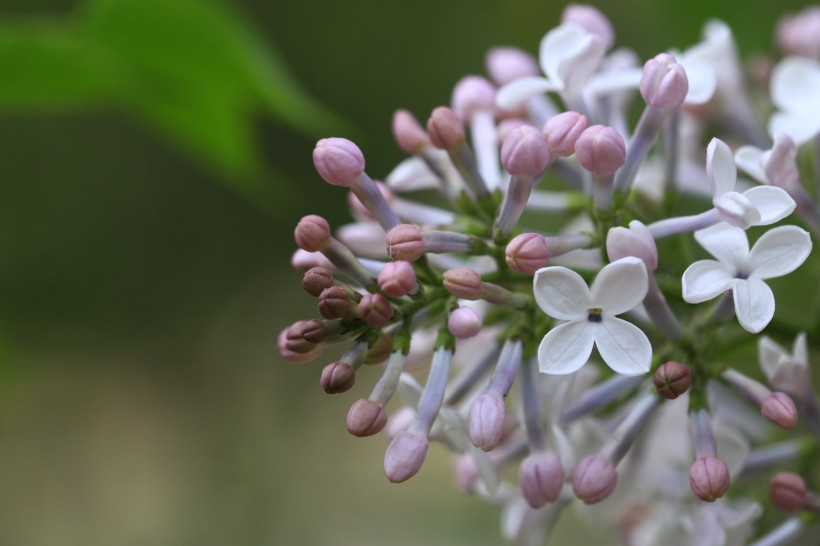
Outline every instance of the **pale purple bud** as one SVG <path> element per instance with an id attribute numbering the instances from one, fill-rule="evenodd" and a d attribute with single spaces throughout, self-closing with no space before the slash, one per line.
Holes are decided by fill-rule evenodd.
<path id="1" fill-rule="evenodd" d="M 508 118 L 500 121 L 497 127 L 497 135 L 499 144 L 503 143 L 512 132 L 517 129 L 524 126 L 531 126 L 531 124 L 524 120 L 519 118 Z"/>
<path id="2" fill-rule="evenodd" d="M 641 221 L 634 220 L 629 223 L 629 228 L 617 227 L 610 229 L 606 241 L 607 254 L 610 261 L 615 261 L 625 257 L 633 256 L 642 260 L 646 266 L 648 272 L 654 271 L 658 264 L 658 254 L 655 240 L 648 228 Z"/>
<path id="3" fill-rule="evenodd" d="M 358 178 L 363 172 L 365 168 L 365 159 L 360 149 L 352 141 L 342 138 L 326 138 L 318 141 L 313 152 L 314 165 L 320 175 L 330 184 L 341 186 L 347 186 Z"/>
<path id="4" fill-rule="evenodd" d="M 485 61 L 487 72 L 496 84 L 500 86 L 504 85 L 522 77 L 531 76 L 538 76 L 540 73 L 540 69 L 536 60 L 533 56 L 523 50 L 512 47 L 498 47 L 490 50 L 487 55 Z"/>
<path id="5" fill-rule="evenodd" d="M 691 467 L 689 472 L 690 486 L 693 492 L 702 500 L 709 502 L 713 502 L 724 495 L 728 489 L 730 482 L 730 477 L 727 465 L 721 459 L 711 456 L 706 455 L 698 457 Z"/>
<path id="6" fill-rule="evenodd" d="M 588 32 L 598 37 L 604 44 L 607 50 L 614 44 L 615 37 L 613 28 L 607 17 L 593 6 L 582 4 L 570 4 L 564 10 L 561 17 L 562 23 L 574 23 L 581 27 Z"/>
<path id="7" fill-rule="evenodd" d="M 664 398 L 672 400 L 676 398 L 687 391 L 691 384 L 691 373 L 687 366 L 677 361 L 668 361 L 660 366 L 655 373 L 653 377 L 653 382 L 659 395 Z"/>
<path id="8" fill-rule="evenodd" d="M 363 437 L 375 435 L 383 429 L 387 422 L 387 414 L 382 404 L 375 401 L 364 399 L 359 399 L 351 407 L 348 413 L 346 422 L 347 430 L 353 435 L 359 437 Z"/>
<path id="9" fill-rule="evenodd" d="M 640 92 L 645 102 L 652 107 L 664 110 L 677 108 L 683 103 L 688 91 L 688 80 L 685 70 L 682 65 L 678 64 L 674 56 L 667 53 L 662 53 L 645 63 L 640 83 Z"/>
<path id="10" fill-rule="evenodd" d="M 513 238 L 507 245 L 505 253 L 505 260 L 509 267 L 518 272 L 531 275 L 548 264 L 551 254 L 545 238 L 541 235 L 537 233 L 522 233 Z"/>
<path id="11" fill-rule="evenodd" d="M 802 507 L 807 495 L 807 488 L 804 480 L 800 475 L 790 472 L 780 472 L 771 479 L 769 486 L 769 495 L 772 503 L 780 509 L 786 512 L 794 512 L 798 510 Z"/>
<path id="12" fill-rule="evenodd" d="M 547 140 L 548 148 L 551 154 L 558 157 L 567 157 L 574 154 L 577 141 L 584 131 L 590 126 L 587 117 L 576 112 L 568 111 L 554 116 L 547 121 L 543 129 L 545 135 Z"/>
<path id="13" fill-rule="evenodd" d="M 316 344 L 309 341 L 302 336 L 305 329 L 309 324 L 309 321 L 297 321 L 286 329 L 286 348 L 291 352 L 304 354 L 309 352 L 316 348 Z"/>
<path id="14" fill-rule="evenodd" d="M 331 237 L 330 228 L 328 222 L 320 216 L 316 215 L 309 215 L 302 218 L 299 222 L 294 232 L 294 237 L 297 244 L 301 249 L 311 252 L 315 252 L 323 250 L 329 242 Z"/>
<path id="15" fill-rule="evenodd" d="M 322 291 L 319 297 L 318 308 L 321 315 L 328 319 L 334 319 L 341 318 L 347 315 L 351 310 L 353 301 L 347 291 L 340 287 L 336 286 L 332 286 Z"/>
<path id="16" fill-rule="evenodd" d="M 409 262 L 402 260 L 398 260 L 384 265 L 380 271 L 377 280 L 380 290 L 385 294 L 392 297 L 400 297 L 406 295 L 417 286 L 417 280 L 415 272 L 412 266 Z"/>
<path id="17" fill-rule="evenodd" d="M 771 392 L 763 401 L 761 405 L 761 413 L 767 420 L 780 427 L 786 429 L 791 429 L 796 425 L 798 418 L 797 411 L 793 402 L 789 396 L 782 392 Z"/>
<path id="18" fill-rule="evenodd" d="M 482 322 L 479 316 L 473 310 L 468 307 L 459 307 L 451 312 L 448 318 L 448 330 L 456 339 L 468 339 L 478 334 L 482 326 Z"/>
<path id="19" fill-rule="evenodd" d="M 393 483 L 401 483 L 415 475 L 420 469 L 425 459 L 429 443 L 426 436 L 417 432 L 403 431 L 394 437 L 387 449 L 384 461 L 384 472 L 389 481 Z"/>
<path id="20" fill-rule="evenodd" d="M 604 455 L 597 453 L 586 457 L 577 465 L 572 474 L 572 485 L 575 495 L 586 504 L 594 504 L 604 500 L 610 495 L 617 485 L 618 475 L 611 461 Z"/>
<path id="21" fill-rule="evenodd" d="M 395 141 L 400 149 L 405 153 L 415 155 L 420 153 L 426 148 L 430 146 L 430 141 L 426 132 L 416 118 L 408 110 L 400 109 L 394 113 L 392 123 L 392 129 Z"/>
<path id="22" fill-rule="evenodd" d="M 381 328 L 388 324 L 395 311 L 390 303 L 380 294 L 368 294 L 363 296 L 358 305 L 357 312 L 367 325 L 373 328 Z"/>
<path id="23" fill-rule="evenodd" d="M 470 119 L 476 110 L 483 110 L 492 111 L 495 106 L 495 88 L 489 81 L 480 76 L 468 75 L 459 80 L 454 89 L 451 101 L 453 110 L 466 120 Z"/>
<path id="24" fill-rule="evenodd" d="M 296 363 L 303 363 L 311 360 L 317 357 L 320 352 L 319 346 L 314 346 L 309 352 L 299 353 L 288 349 L 288 342 L 287 338 L 288 328 L 286 328 L 279 333 L 277 340 L 277 344 L 280 355 L 286 360 Z"/>
<path id="25" fill-rule="evenodd" d="M 601 125 L 595 125 L 586 129 L 578 139 L 575 148 L 576 156 L 583 167 L 592 173 L 598 175 L 607 175 L 613 173 L 624 165 L 626 156 L 626 146 L 623 138 L 615 129 Z"/>
<path id="26" fill-rule="evenodd" d="M 446 290 L 457 297 L 470 300 L 474 300 L 480 297 L 482 288 L 482 281 L 480 275 L 475 270 L 468 268 L 454 268 L 443 273 L 443 285 Z"/>
<path id="27" fill-rule="evenodd" d="M 550 156 L 546 141 L 541 131 L 531 126 L 524 125 L 512 131 L 503 142 L 501 150 L 501 160 L 508 173 L 514 176 L 529 177 L 539 176 L 547 167 Z"/>
<path id="28" fill-rule="evenodd" d="M 434 109 L 427 123 L 428 134 L 432 144 L 438 148 L 451 151 L 457 149 L 464 143 L 465 135 L 463 120 L 457 113 L 446 107 L 439 107 Z"/>
<path id="29" fill-rule="evenodd" d="M 776 34 L 778 44 L 785 54 L 815 58 L 820 58 L 820 6 L 810 6 L 795 14 L 789 14 L 783 17 L 777 25 Z"/>
<path id="30" fill-rule="evenodd" d="M 561 492 L 564 481 L 564 473 L 559 457 L 553 453 L 548 452 L 532 453 L 522 461 L 519 471 L 519 482 L 524 497 L 529 505 L 534 509 L 540 508 L 546 504 L 557 500 Z"/>
<path id="31" fill-rule="evenodd" d="M 326 365 L 321 373 L 320 384 L 326 393 L 331 394 L 335 394 L 344 392 L 350 389 L 355 383 L 355 371 L 351 365 L 347 363 L 339 361 Z"/>
<path id="32" fill-rule="evenodd" d="M 388 255 L 394 260 L 400 260 L 413 262 L 420 258 L 424 253 L 424 238 L 421 229 L 417 226 L 413 224 L 399 224 L 390 230 L 387 234 L 386 239 L 388 250 Z"/>
<path id="33" fill-rule="evenodd" d="M 303 277 L 302 285 L 305 291 L 312 296 L 317 297 L 327 288 L 333 286 L 334 280 L 332 273 L 328 268 L 322 267 L 313 267 L 306 272 Z"/>
<path id="34" fill-rule="evenodd" d="M 505 417 L 505 409 L 503 400 L 498 396 L 487 394 L 483 394 L 474 400 L 470 408 L 468 422 L 469 433 L 473 444 L 485 451 L 489 451 L 495 448 L 500 442 L 504 431 Z"/>

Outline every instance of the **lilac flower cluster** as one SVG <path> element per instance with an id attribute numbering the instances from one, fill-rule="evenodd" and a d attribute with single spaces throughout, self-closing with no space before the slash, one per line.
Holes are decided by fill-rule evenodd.
<path id="1" fill-rule="evenodd" d="M 807 335 L 781 323 L 776 336 L 796 338 L 790 351 L 760 333 L 775 321 L 775 296 L 767 280 L 791 274 L 811 256 L 812 234 L 795 224 L 759 228 L 792 219 L 820 237 L 820 167 L 807 161 L 820 141 L 820 6 L 785 17 L 776 30 L 785 56 L 767 70 L 768 103 L 752 100 L 730 29 L 720 21 L 707 22 L 701 42 L 684 51 L 660 53 L 640 66 L 633 51 L 612 48 L 616 36 L 607 18 L 591 6 L 571 5 L 541 43 L 538 61 L 522 50 L 497 47 L 487 55 L 488 78 L 467 75 L 455 86 L 450 106 L 435 107 L 424 126 L 410 113 L 399 109 L 392 118 L 395 141 L 410 156 L 378 183 L 366 173 L 364 153 L 350 140 L 329 137 L 318 142 L 312 155 L 318 174 L 329 183 L 347 188 L 354 223 L 334 230 L 321 216 L 305 216 L 296 227 L 293 266 L 305 270 L 303 288 L 317 300 L 320 319 L 297 321 L 278 336 L 281 356 L 296 363 L 311 360 L 332 344 L 345 350 L 321 372 L 321 386 L 328 394 L 349 391 L 367 364 L 378 378 L 369 396 L 353 402 L 347 417 L 347 430 L 359 437 L 388 433 L 383 471 L 390 482 L 402 482 L 419 473 L 432 441 L 453 452 L 456 487 L 502 507 L 503 535 L 518 544 L 543 544 L 561 513 L 602 503 L 594 521 L 617 530 L 622 544 L 734 544 L 779 545 L 809 531 L 820 515 L 820 497 L 810 489 L 820 448 L 820 402 L 812 389 Z M 763 381 L 737 355 L 750 346 L 758 352 Z M 756 496 L 755 482 L 769 475 L 769 502 Z M 628 108 L 640 96 L 643 112 L 633 126 Z M 765 505 L 793 515 L 761 519 Z M 715 259 L 699 259 L 695 242 Z M 506 480 L 517 467 L 518 484 Z"/>

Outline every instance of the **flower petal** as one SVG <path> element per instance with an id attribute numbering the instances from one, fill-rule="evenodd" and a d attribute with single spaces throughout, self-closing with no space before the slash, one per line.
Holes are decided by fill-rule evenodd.
<path id="1" fill-rule="evenodd" d="M 533 289 L 536 302 L 545 313 L 560 320 L 567 320 L 586 319 L 587 311 L 591 306 L 590 291 L 586 284 L 579 274 L 567 268 L 558 266 L 551 266 L 539 270 L 534 274 Z"/>
<path id="2" fill-rule="evenodd" d="M 591 307 L 602 308 L 604 316 L 611 316 L 620 314 L 632 309 L 642 302 L 648 290 L 648 276 L 644 262 L 638 258 L 631 256 L 627 256 L 605 266 L 597 276 L 591 288 Z"/>
<path id="3" fill-rule="evenodd" d="M 564 82 L 560 73 L 560 66 L 565 59 L 575 56 L 588 40 L 590 35 L 586 30 L 573 23 L 564 23 L 548 32 L 541 41 L 539 51 L 539 63 L 544 74 L 551 80 L 563 86 Z"/>
<path id="4" fill-rule="evenodd" d="M 505 85 L 499 89 L 496 95 L 496 103 L 500 108 L 509 110 L 514 109 L 522 102 L 530 97 L 552 91 L 560 91 L 563 87 L 558 83 L 544 78 L 533 76 L 525 76 L 517 79 Z"/>
<path id="5" fill-rule="evenodd" d="M 387 176 L 385 181 L 392 190 L 399 192 L 405 192 L 429 189 L 437 189 L 441 187 L 441 180 L 432 172 L 427 164 L 421 157 L 414 156 L 401 161 Z"/>
<path id="6" fill-rule="evenodd" d="M 642 69 L 638 67 L 634 68 L 625 68 L 621 70 L 612 70 L 600 73 L 595 75 L 590 79 L 585 88 L 585 92 L 598 96 L 601 95 L 607 95 L 614 92 L 630 89 L 638 89 L 642 73 Z"/>
<path id="7" fill-rule="evenodd" d="M 730 266 L 713 260 L 701 260 L 690 265 L 685 271 L 682 278 L 682 293 L 684 301 L 694 304 L 707 301 L 732 288 L 735 272 Z"/>
<path id="8" fill-rule="evenodd" d="M 820 132 L 820 114 L 816 109 L 812 112 L 778 112 L 772 115 L 769 120 L 769 132 L 773 137 L 779 134 L 786 134 L 790 136 L 798 147 L 811 139 Z"/>
<path id="9" fill-rule="evenodd" d="M 696 231 L 694 237 L 705 250 L 720 261 L 737 269 L 746 263 L 749 252 L 748 240 L 745 232 L 741 229 L 725 223 L 720 223 L 705 229 Z"/>
<path id="10" fill-rule="evenodd" d="M 790 273 L 796 269 L 806 260 L 812 249 L 812 242 L 809 233 L 796 226 L 787 225 L 768 230 L 755 244 L 748 259 L 749 274 L 764 279 L 779 277 Z"/>
<path id="11" fill-rule="evenodd" d="M 760 183 L 768 183 L 768 179 L 765 173 L 763 157 L 764 151 L 756 147 L 755 146 L 742 146 L 736 150 L 734 158 L 736 166 L 751 176 Z"/>
<path id="12" fill-rule="evenodd" d="M 807 337 L 805 332 L 800 332 L 796 338 L 794 344 L 792 354 L 797 361 L 804 362 L 808 365 L 808 358 Z"/>
<path id="13" fill-rule="evenodd" d="M 772 319 L 775 309 L 775 300 L 772 291 L 762 279 L 751 276 L 748 280 L 736 280 L 733 292 L 735 310 L 738 320 L 743 328 L 752 333 L 757 333 L 764 329 Z"/>
<path id="14" fill-rule="evenodd" d="M 738 192 L 733 191 L 729 191 L 714 199 L 713 204 L 725 221 L 739 228 L 744 229 L 760 223 L 760 214 L 751 201 L 744 195 Z"/>
<path id="15" fill-rule="evenodd" d="M 684 65 L 688 81 L 688 90 L 684 102 L 691 105 L 697 105 L 705 103 L 711 99 L 714 94 L 717 87 L 717 77 L 713 68 L 706 62 L 698 60 L 694 60 L 689 62 L 685 62 Z"/>
<path id="16" fill-rule="evenodd" d="M 734 190 L 736 182 L 736 168 L 733 155 L 729 147 L 724 142 L 714 137 L 707 148 L 707 174 L 713 198 L 716 199 L 726 193 Z"/>
<path id="17" fill-rule="evenodd" d="M 796 206 L 795 202 L 786 191 L 781 188 L 772 186 L 757 186 L 746 191 L 741 194 L 749 200 L 759 213 L 759 220 L 752 225 L 770 225 L 784 218 L 792 213 Z"/>
<path id="18" fill-rule="evenodd" d="M 761 369 L 764 373 L 769 381 L 773 378 L 784 360 L 790 357 L 784 348 L 767 336 L 763 336 L 759 339 L 758 346 L 758 356 Z"/>
<path id="19" fill-rule="evenodd" d="M 563 324 L 549 331 L 540 344 L 538 352 L 539 369 L 543 373 L 560 375 L 573 373 L 579 369 L 588 361 L 591 354 L 594 340 L 591 324 L 584 319 Z"/>
<path id="20" fill-rule="evenodd" d="M 770 90 L 772 101 L 782 110 L 795 113 L 816 110 L 817 106 L 817 97 L 820 92 L 820 62 L 806 57 L 789 57 L 777 64 L 773 70 L 770 82 Z"/>
<path id="21" fill-rule="evenodd" d="M 640 328 L 624 320 L 614 317 L 605 317 L 600 324 L 590 324 L 594 333 L 595 343 L 602 358 L 609 367 L 617 373 L 625 375 L 640 375 L 648 372 L 651 366 L 652 348 L 648 338 Z"/>

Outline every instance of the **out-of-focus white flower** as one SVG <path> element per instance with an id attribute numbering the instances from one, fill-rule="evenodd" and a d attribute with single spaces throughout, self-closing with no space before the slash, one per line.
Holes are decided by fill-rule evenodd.
<path id="1" fill-rule="evenodd" d="M 820 94 L 820 64 L 817 60 L 801 57 L 789 57 L 779 62 L 772 72 L 770 87 L 771 99 L 779 111 L 772 115 L 769 121 L 769 131 L 772 136 L 782 133 L 788 134 L 798 146 L 808 141 L 820 132 L 820 103 L 817 99 Z"/>
<path id="2" fill-rule="evenodd" d="M 758 345 L 759 360 L 761 368 L 773 388 L 793 394 L 799 398 L 803 397 L 810 388 L 811 383 L 806 333 L 802 332 L 795 339 L 791 353 L 768 337 L 764 336 L 760 338 Z"/>

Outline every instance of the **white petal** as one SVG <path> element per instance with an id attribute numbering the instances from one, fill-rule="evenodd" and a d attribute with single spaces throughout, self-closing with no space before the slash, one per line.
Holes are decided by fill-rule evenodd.
<path id="1" fill-rule="evenodd" d="M 684 103 L 692 105 L 697 105 L 705 103 L 711 99 L 715 92 L 717 85 L 717 77 L 714 70 L 708 63 L 696 60 L 690 62 L 686 62 L 684 66 L 688 81 L 688 91 Z"/>
<path id="2" fill-rule="evenodd" d="M 790 136 L 798 147 L 811 139 L 820 132 L 820 113 L 816 107 L 813 112 L 778 112 L 772 115 L 769 121 L 769 132 L 773 137 L 779 134 L 786 134 Z"/>
<path id="3" fill-rule="evenodd" d="M 597 276 L 591 288 L 591 301 L 592 307 L 602 308 L 604 316 L 618 315 L 632 309 L 642 302 L 648 290 L 648 278 L 645 263 L 637 257 L 628 256 L 606 265 Z"/>
<path id="4" fill-rule="evenodd" d="M 579 26 L 573 23 L 565 23 L 548 32 L 541 41 L 539 52 L 539 63 L 545 75 L 551 80 L 557 83 L 564 83 L 559 72 L 559 67 L 564 60 L 575 55 L 587 41 L 590 34 Z"/>
<path id="5" fill-rule="evenodd" d="M 749 269 L 748 273 L 760 278 L 765 279 L 783 276 L 795 270 L 806 260 L 812 249 L 812 242 L 809 233 L 798 227 L 789 225 L 775 228 L 768 231 L 757 241 L 749 255 L 748 265 Z"/>
<path id="6" fill-rule="evenodd" d="M 387 251 L 385 243 L 385 232 L 378 224 L 371 222 L 355 222 L 357 223 L 343 225 L 336 232 L 336 237 L 358 255 L 379 258 L 387 259 Z"/>
<path id="7" fill-rule="evenodd" d="M 701 260 L 690 265 L 685 271 L 682 278 L 682 293 L 684 301 L 694 304 L 707 301 L 730 289 L 735 281 L 735 271 L 728 265 L 711 260 Z"/>
<path id="8" fill-rule="evenodd" d="M 567 94 L 573 96 L 580 96 L 585 85 L 600 65 L 605 53 L 605 47 L 602 41 L 597 36 L 589 34 L 578 50 L 570 57 L 563 60 L 558 68 L 561 81 Z"/>
<path id="9" fill-rule="evenodd" d="M 753 225 L 759 225 L 761 216 L 759 212 L 751 201 L 743 194 L 734 191 L 730 191 L 721 195 L 713 200 L 713 204 L 725 221 L 733 225 L 742 229 L 746 229 Z"/>
<path id="10" fill-rule="evenodd" d="M 385 180 L 388 186 L 392 189 L 399 192 L 412 191 L 427 189 L 437 189 L 441 187 L 441 182 L 437 176 L 432 172 L 424 160 L 419 157 L 414 156 L 406 159 L 399 163 L 388 175 Z"/>
<path id="11" fill-rule="evenodd" d="M 772 319 L 775 309 L 775 302 L 773 293 L 764 281 L 756 277 L 750 277 L 749 279 L 736 281 L 733 292 L 735 309 L 738 320 L 743 328 L 752 333 L 757 333 L 764 329 Z"/>
<path id="12" fill-rule="evenodd" d="M 549 331 L 540 344 L 538 352 L 539 368 L 542 373 L 563 375 L 573 373 L 582 367 L 588 360 L 591 354 L 594 340 L 591 324 L 584 319 L 563 324 Z"/>
<path id="13" fill-rule="evenodd" d="M 754 146 L 741 146 L 735 153 L 734 159 L 737 167 L 739 167 L 745 172 L 761 183 L 768 183 L 768 179 L 765 173 L 763 158 L 764 151 Z"/>
<path id="14" fill-rule="evenodd" d="M 736 267 L 745 264 L 749 253 L 748 239 L 745 232 L 741 229 L 725 223 L 719 223 L 708 228 L 696 231 L 694 237 L 703 248 L 713 256 L 723 263 Z"/>
<path id="15" fill-rule="evenodd" d="M 759 339 L 758 346 L 758 353 L 760 366 L 769 381 L 776 374 L 780 365 L 782 359 L 786 359 L 789 356 L 786 350 L 767 336 L 763 336 Z"/>
<path id="16" fill-rule="evenodd" d="M 714 137 L 707 148 L 707 174 L 712 192 L 712 195 L 715 199 L 727 192 L 733 191 L 736 183 L 736 168 L 733 155 L 729 147 L 724 142 Z"/>
<path id="17" fill-rule="evenodd" d="M 535 274 L 533 284 L 533 291 L 536 302 L 545 313 L 557 319 L 564 320 L 586 319 L 587 311 L 591 306 L 590 291 L 583 279 L 578 273 L 567 268 L 558 266 L 553 266 L 539 269 Z"/>
<path id="18" fill-rule="evenodd" d="M 808 358 L 807 337 L 805 332 L 800 332 L 796 338 L 794 344 L 792 353 L 794 358 L 800 362 L 808 363 Z"/>
<path id="19" fill-rule="evenodd" d="M 786 191 L 781 188 L 773 186 L 758 186 L 745 191 L 742 195 L 748 199 L 758 211 L 760 217 L 758 222 L 752 225 L 769 225 L 779 221 L 789 215 L 794 211 L 796 204 Z"/>
<path id="20" fill-rule="evenodd" d="M 496 103 L 500 108 L 509 110 L 514 109 L 521 103 L 530 97 L 547 92 L 555 91 L 559 91 L 563 89 L 559 82 L 554 82 L 544 78 L 532 76 L 517 79 L 505 85 L 499 89 L 496 95 Z"/>
<path id="21" fill-rule="evenodd" d="M 591 324 L 595 339 L 595 343 L 602 358 L 607 365 L 617 373 L 625 375 L 640 375 L 648 372 L 651 366 L 652 348 L 647 337 L 640 328 L 624 320 L 614 317 L 605 317 L 600 324 Z"/>
<path id="22" fill-rule="evenodd" d="M 782 110 L 789 112 L 804 112 L 812 110 L 816 110 L 817 98 L 820 93 L 820 62 L 809 58 L 801 57 L 790 57 L 781 61 L 773 70 L 770 82 L 770 90 L 772 101 Z"/>
<path id="23" fill-rule="evenodd" d="M 738 430 L 734 427 L 728 424 L 718 420 L 713 420 L 713 430 L 717 451 L 720 457 L 726 464 L 729 470 L 730 477 L 732 480 L 736 479 L 742 470 L 750 451 L 750 447 L 748 439 Z"/>
<path id="24" fill-rule="evenodd" d="M 585 91 L 594 95 L 606 95 L 615 92 L 628 89 L 638 89 L 642 73 L 642 68 L 626 68 L 622 70 L 616 70 L 600 73 L 592 77 L 586 86 Z"/>

